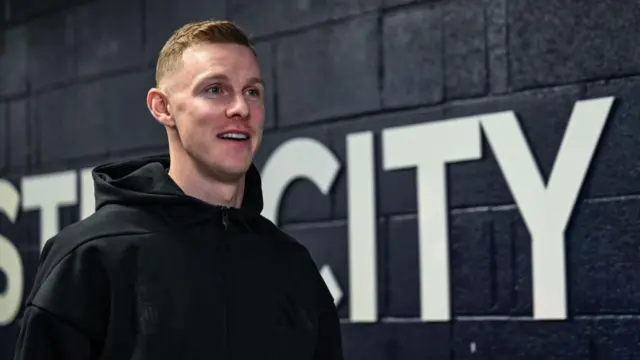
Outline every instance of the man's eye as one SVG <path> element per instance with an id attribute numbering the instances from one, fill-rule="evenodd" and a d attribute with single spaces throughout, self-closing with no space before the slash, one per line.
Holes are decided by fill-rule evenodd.
<path id="1" fill-rule="evenodd" d="M 260 91 L 257 89 L 251 89 L 247 91 L 248 95 L 253 96 L 259 97 L 260 95 Z"/>
<path id="2" fill-rule="evenodd" d="M 218 86 L 212 86 L 207 89 L 207 91 L 213 94 L 218 94 L 222 92 L 222 89 Z"/>

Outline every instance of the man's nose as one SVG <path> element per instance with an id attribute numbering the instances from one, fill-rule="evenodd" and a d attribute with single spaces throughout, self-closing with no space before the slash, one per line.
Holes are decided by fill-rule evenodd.
<path id="1" fill-rule="evenodd" d="M 234 117 L 238 116 L 244 119 L 244 118 L 248 117 L 249 113 L 249 108 L 245 98 L 241 95 L 236 95 L 227 110 L 227 117 Z"/>

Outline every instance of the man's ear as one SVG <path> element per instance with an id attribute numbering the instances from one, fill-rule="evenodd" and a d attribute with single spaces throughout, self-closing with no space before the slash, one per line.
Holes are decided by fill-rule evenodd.
<path id="1" fill-rule="evenodd" d="M 168 102 L 168 98 L 164 92 L 160 89 L 154 87 L 149 90 L 146 98 L 147 106 L 152 115 L 157 121 L 166 126 L 171 127 L 175 127 L 175 123 L 172 116 L 170 107 Z"/>

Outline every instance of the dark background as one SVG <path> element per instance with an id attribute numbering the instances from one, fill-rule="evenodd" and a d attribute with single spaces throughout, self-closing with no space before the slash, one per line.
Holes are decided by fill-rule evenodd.
<path id="1" fill-rule="evenodd" d="M 374 324 L 348 324 L 347 293 L 341 304 L 346 359 L 639 359 L 640 355 L 640 125 L 640 1 L 591 0 L 449 0 L 435 1 L 385 0 L 193 0 L 180 3 L 176 0 L 3 0 L 0 12 L 0 177 L 17 182 L 21 176 L 92 166 L 102 162 L 165 150 L 165 132 L 148 114 L 144 97 L 152 82 L 155 56 L 172 31 L 187 21 L 212 18 L 236 20 L 254 39 L 269 89 L 266 138 L 258 160 L 260 166 L 278 144 L 293 137 L 309 136 L 324 142 L 345 163 L 345 134 L 361 130 L 379 131 L 386 127 L 503 110 L 515 110 L 544 177 L 548 176 L 575 100 L 614 95 L 617 99 L 566 234 L 567 246 L 568 321 L 532 321 L 530 237 L 516 208 L 505 206 L 514 202 L 485 139 L 482 160 L 450 166 L 452 322 L 421 323 L 418 313 L 416 199 L 413 172 L 378 173 L 379 187 L 380 321 Z M 348 285 L 347 262 L 346 183 L 343 170 L 330 196 L 322 196 L 310 183 L 296 182 L 285 195 L 279 223 L 311 249 L 318 262 L 330 263 L 345 293 Z M 24 211 L 15 225 L 0 216 L 0 231 L 12 239 L 24 257 L 26 290 L 30 288 L 38 256 L 38 214 Z M 0 329 L 0 359 L 11 359 L 18 322 Z M 62 209 L 62 226 L 78 219 L 77 208 Z M 0 292 L 5 280 L 0 272 Z"/>

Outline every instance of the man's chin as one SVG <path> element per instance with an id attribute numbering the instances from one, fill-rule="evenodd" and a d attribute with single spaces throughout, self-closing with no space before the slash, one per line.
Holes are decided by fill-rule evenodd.
<path id="1" fill-rule="evenodd" d="M 212 169 L 216 177 L 221 181 L 226 183 L 230 183 L 237 182 L 241 180 L 248 170 L 250 166 L 250 162 L 244 162 L 240 163 L 232 163 L 220 164 L 214 165 Z"/>

